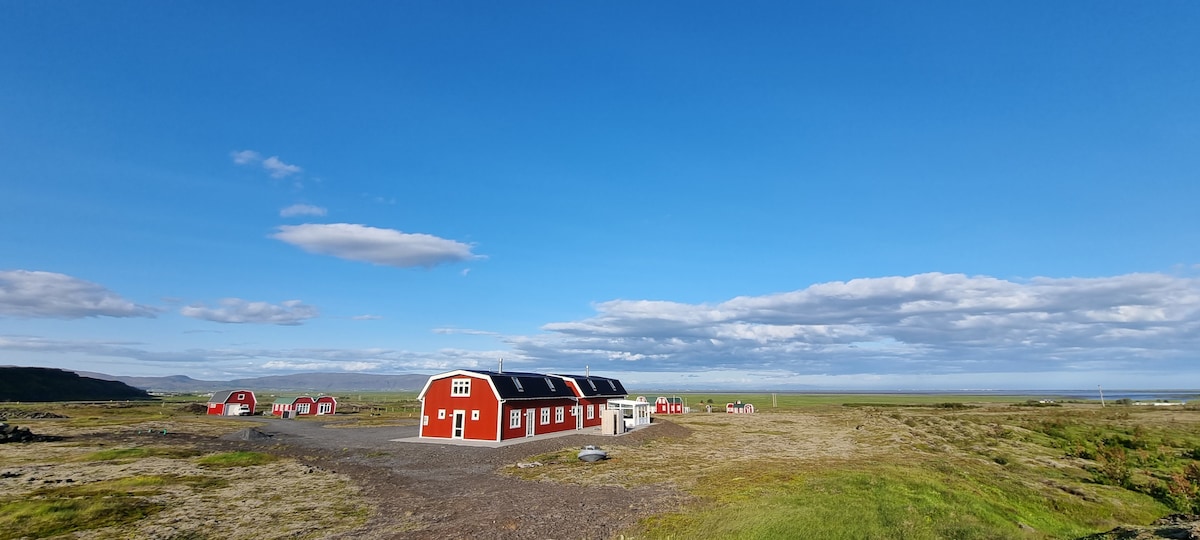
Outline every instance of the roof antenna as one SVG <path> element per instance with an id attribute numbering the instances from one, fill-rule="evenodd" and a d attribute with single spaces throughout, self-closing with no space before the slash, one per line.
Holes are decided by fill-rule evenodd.
<path id="1" fill-rule="evenodd" d="M 501 357 L 499 360 L 498 373 L 503 373 L 503 360 Z"/>

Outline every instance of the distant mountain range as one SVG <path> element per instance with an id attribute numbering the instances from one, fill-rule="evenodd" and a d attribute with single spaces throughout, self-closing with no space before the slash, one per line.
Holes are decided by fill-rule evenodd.
<path id="1" fill-rule="evenodd" d="M 139 377 L 117 376 L 94 372 L 76 371 L 80 376 L 109 381 L 118 381 L 133 387 L 153 392 L 209 392 L 233 389 L 262 390 L 323 393 L 355 391 L 374 391 L 395 392 L 420 390 L 428 379 L 428 375 L 391 375 L 348 373 L 308 373 L 218 381 L 200 380 L 181 375 L 158 377 Z"/>

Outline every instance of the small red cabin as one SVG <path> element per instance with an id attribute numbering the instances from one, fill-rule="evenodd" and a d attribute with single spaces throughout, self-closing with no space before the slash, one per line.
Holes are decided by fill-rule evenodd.
<path id="1" fill-rule="evenodd" d="M 436 438 L 498 441 L 595 426 L 601 423 L 600 411 L 604 409 L 608 399 L 623 397 L 627 394 L 618 380 L 603 377 L 531 373 L 458 370 L 431 376 L 417 398 L 422 402 L 420 438 Z"/>
<path id="2" fill-rule="evenodd" d="M 737 401 L 736 402 L 727 404 L 726 409 L 726 413 L 739 414 L 750 414 L 755 412 L 754 405 Z"/>
<path id="3" fill-rule="evenodd" d="M 253 392 L 246 390 L 217 391 L 208 402 L 207 414 L 225 416 L 246 416 L 254 414 L 257 402 Z"/>
<path id="4" fill-rule="evenodd" d="M 660 397 L 662 396 L 656 398 L 655 405 L 655 414 L 683 414 L 684 410 L 683 399 L 680 397 Z"/>
<path id="5" fill-rule="evenodd" d="M 336 414 L 336 397 L 323 395 L 315 398 L 308 396 L 302 396 L 291 398 L 280 398 L 273 401 L 271 415 L 282 416 L 285 411 L 295 411 L 296 416 L 314 416 Z"/>

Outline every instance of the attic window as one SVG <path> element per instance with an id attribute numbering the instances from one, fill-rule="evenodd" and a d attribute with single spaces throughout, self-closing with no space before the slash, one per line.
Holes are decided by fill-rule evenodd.
<path id="1" fill-rule="evenodd" d="M 593 391 L 598 391 L 598 390 L 593 380 L 588 379 L 587 381 Z"/>
<path id="2" fill-rule="evenodd" d="M 544 379 L 548 386 L 551 391 L 555 391 L 555 388 L 553 383 L 549 377 L 545 378 Z"/>
<path id="3" fill-rule="evenodd" d="M 452 379 L 451 396 L 470 396 L 470 387 L 471 379 Z"/>
<path id="4" fill-rule="evenodd" d="M 511 379 L 515 386 L 519 393 L 524 391 L 523 386 L 519 379 L 516 377 L 511 377 Z"/>
<path id="5" fill-rule="evenodd" d="M 608 382 L 610 386 L 614 392 L 618 390 L 617 389 L 614 382 L 612 380 L 608 380 Z"/>

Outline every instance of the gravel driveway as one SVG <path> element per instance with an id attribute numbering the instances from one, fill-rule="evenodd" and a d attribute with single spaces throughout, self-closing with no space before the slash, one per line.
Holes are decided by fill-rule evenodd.
<path id="1" fill-rule="evenodd" d="M 686 497 L 672 489 L 654 486 L 631 488 L 612 486 L 586 486 L 527 481 L 497 474 L 497 470 L 540 454 L 592 444 L 608 447 L 640 444 L 654 437 L 687 437 L 691 431 L 666 420 L 624 436 L 574 435 L 536 440 L 499 448 L 488 448 L 397 442 L 392 439 L 417 436 L 417 426 L 365 427 L 327 427 L 314 421 L 266 420 L 257 428 L 271 438 L 247 444 L 270 445 L 274 452 L 295 457 L 307 463 L 351 476 L 379 508 L 365 528 L 340 536 L 344 538 L 474 538 L 537 539 L 607 539 L 636 524 L 640 518 L 677 508 Z"/>

